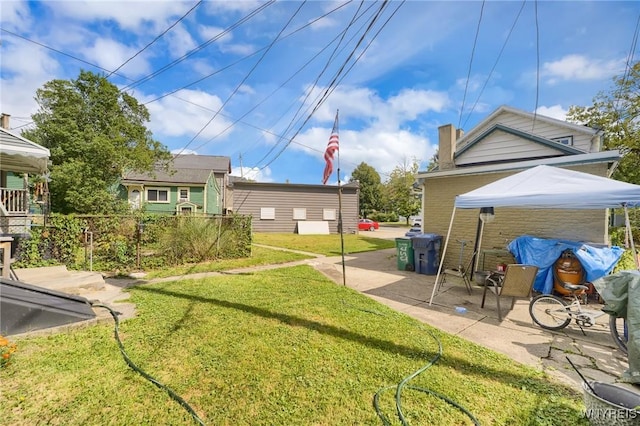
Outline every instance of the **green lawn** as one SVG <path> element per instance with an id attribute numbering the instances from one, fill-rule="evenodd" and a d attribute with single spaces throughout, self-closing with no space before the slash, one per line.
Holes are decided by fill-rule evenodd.
<path id="1" fill-rule="evenodd" d="M 205 272 L 214 272 L 249 267 L 284 263 L 312 258 L 315 256 L 261 247 L 257 246 L 252 246 L 252 257 L 235 259 L 226 259 L 189 265 L 185 265 L 173 267 L 167 267 L 157 270 L 149 271 L 145 278 L 146 279 L 181 276 L 191 274 Z"/>
<path id="2" fill-rule="evenodd" d="M 395 247 L 395 241 L 382 239 L 360 235 L 349 234 L 344 236 L 341 242 L 341 235 L 309 235 L 287 234 L 257 233 L 253 233 L 253 243 L 304 251 L 329 256 L 337 256 L 341 254 L 342 244 L 344 244 L 344 249 L 345 253 L 356 253 L 391 248 Z"/>
<path id="3" fill-rule="evenodd" d="M 380 390 L 380 411 L 394 425 L 400 424 L 395 408 L 394 389 L 405 377 L 427 366 L 438 352 L 438 341 L 442 343 L 443 357 L 407 384 L 400 400 L 409 425 L 455 425 L 472 423 L 463 413 L 443 400 L 411 388 L 427 388 L 454 400 L 485 425 L 586 425 L 580 395 L 546 378 L 542 373 L 480 346 L 426 326 L 355 291 L 332 282 L 307 265 L 240 275 L 225 275 L 206 279 L 173 281 L 130 288 L 131 300 L 137 307 L 137 317 L 121 323 L 119 332 L 127 354 L 142 370 L 177 392 L 207 425 L 382 425 L 371 401 Z M 105 323 L 49 336 L 13 339 L 19 346 L 9 367 L 0 369 L 0 423 L 18 425 L 163 425 L 196 424 L 187 411 L 164 391 L 143 378 L 124 362 L 114 337 L 113 323 Z"/>

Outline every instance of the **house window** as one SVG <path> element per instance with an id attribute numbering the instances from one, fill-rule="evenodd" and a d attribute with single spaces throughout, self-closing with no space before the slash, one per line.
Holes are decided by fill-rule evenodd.
<path id="1" fill-rule="evenodd" d="M 178 202 L 182 202 L 189 201 L 189 199 L 190 193 L 189 188 L 179 188 L 178 191 Z"/>
<path id="2" fill-rule="evenodd" d="M 151 203 L 169 203 L 169 189 L 147 189 L 147 201 Z"/>
<path id="3" fill-rule="evenodd" d="M 564 137 L 552 138 L 553 141 L 569 146 L 573 146 L 573 136 L 562 136 Z"/>
<path id="4" fill-rule="evenodd" d="M 306 208 L 294 208 L 293 211 L 293 220 L 306 220 Z"/>
<path id="5" fill-rule="evenodd" d="M 264 208 L 264 207 L 260 209 L 260 219 L 263 220 L 275 220 L 275 208 Z"/>
<path id="6" fill-rule="evenodd" d="M 336 210 L 334 209 L 323 209 L 323 220 L 336 220 Z"/>
<path id="7" fill-rule="evenodd" d="M 191 215 L 193 212 L 193 210 L 191 206 L 184 206 L 180 207 L 180 214 L 183 215 Z"/>

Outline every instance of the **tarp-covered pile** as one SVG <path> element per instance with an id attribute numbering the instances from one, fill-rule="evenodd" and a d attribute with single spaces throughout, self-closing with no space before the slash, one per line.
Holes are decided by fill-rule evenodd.
<path id="1" fill-rule="evenodd" d="M 624 251 L 622 248 L 616 246 L 612 247 L 597 247 L 583 243 L 564 240 L 538 238 L 530 236 L 522 236 L 513 240 L 508 247 L 518 263 L 538 266 L 538 271 L 533 289 L 541 293 L 550 294 L 554 285 L 553 266 L 563 252 L 568 249 L 572 251 L 580 262 L 585 273 L 586 282 L 591 282 L 610 273 L 618 262 Z"/>
<path id="2" fill-rule="evenodd" d="M 622 375 L 622 380 L 627 382 L 640 384 L 640 272 L 636 271 L 620 271 L 616 273 L 593 281 L 594 286 L 605 302 L 604 311 L 617 317 L 626 317 L 628 330 L 628 339 L 627 343 L 629 367 Z"/>

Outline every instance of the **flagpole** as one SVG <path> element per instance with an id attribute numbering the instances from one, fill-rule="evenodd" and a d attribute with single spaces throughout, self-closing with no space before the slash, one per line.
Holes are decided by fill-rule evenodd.
<path id="1" fill-rule="evenodd" d="M 343 286 L 346 286 L 346 274 L 344 248 L 344 234 L 343 230 L 342 207 L 342 189 L 340 177 L 340 150 L 338 150 L 337 161 L 338 194 L 339 209 L 338 220 L 338 225 L 340 234 L 341 244 L 342 273 L 343 275 Z M 339 109 L 336 112 L 336 126 L 338 129 L 338 117 Z"/>

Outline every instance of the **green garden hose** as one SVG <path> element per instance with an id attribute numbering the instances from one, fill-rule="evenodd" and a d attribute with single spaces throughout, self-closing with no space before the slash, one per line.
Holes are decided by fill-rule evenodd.
<path id="1" fill-rule="evenodd" d="M 465 408 L 446 396 L 425 388 L 408 385 L 409 382 L 435 364 L 442 355 L 443 352 L 441 342 L 433 333 L 428 332 L 436 341 L 438 345 L 438 353 L 430 360 L 428 364 L 412 373 L 403 379 L 398 385 L 386 387 L 378 391 L 374 396 L 373 404 L 377 414 L 385 426 L 391 426 L 389 418 L 382 412 L 379 406 L 379 400 L 381 393 L 391 389 L 395 389 L 395 401 L 397 414 L 403 426 L 408 426 L 408 422 L 405 417 L 402 408 L 402 393 L 405 388 L 422 392 L 432 395 L 441 399 L 463 412 L 473 421 L 474 425 L 479 426 L 480 424 L 476 418 Z"/>
<path id="2" fill-rule="evenodd" d="M 119 324 L 118 313 L 116 312 L 108 306 L 96 303 L 92 303 L 92 307 L 100 307 L 108 310 L 114 320 L 114 336 L 118 344 L 121 353 L 126 362 L 129 366 L 131 368 L 158 387 L 166 391 L 170 397 L 179 403 L 193 418 L 197 423 L 204 426 L 205 424 L 189 404 L 171 389 L 158 381 L 150 375 L 138 367 L 129 357 L 126 353 L 119 336 Z"/>

